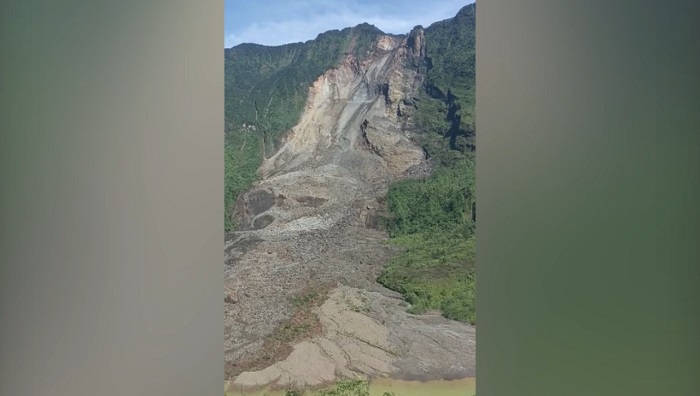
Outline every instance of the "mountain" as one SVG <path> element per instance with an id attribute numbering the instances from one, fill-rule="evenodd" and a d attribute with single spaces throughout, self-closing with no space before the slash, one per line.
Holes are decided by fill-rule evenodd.
<path id="1" fill-rule="evenodd" d="M 360 61 L 364 60 L 373 42 L 384 33 L 374 26 L 365 23 L 355 27 L 321 33 L 315 40 L 272 47 L 253 44 L 241 44 L 225 50 L 226 181 L 225 186 L 226 230 L 232 230 L 234 226 L 230 218 L 230 210 L 238 196 L 257 178 L 256 171 L 262 160 L 272 154 L 278 146 L 280 137 L 291 129 L 299 119 L 312 83 L 326 71 L 340 62 L 350 52 Z M 420 69 L 425 78 L 415 100 L 423 102 L 416 117 L 421 129 L 428 136 L 423 136 L 421 142 L 428 149 L 430 154 L 449 163 L 455 154 L 445 149 L 446 143 L 432 135 L 449 136 L 449 148 L 462 151 L 474 149 L 474 66 L 475 50 L 474 33 L 475 5 L 463 7 L 454 18 L 435 23 L 424 30 L 424 53 L 422 59 L 412 59 L 408 67 Z M 409 35 L 416 35 L 422 28 L 417 26 Z"/>
<path id="2" fill-rule="evenodd" d="M 474 376 L 474 349 L 466 340 L 475 335 L 474 268 L 475 197 L 474 50 L 475 4 L 462 8 L 455 17 L 399 35 L 386 34 L 370 24 L 326 32 L 309 41 L 272 47 L 246 43 L 225 50 L 226 143 L 225 147 L 226 229 L 226 375 L 236 389 L 271 385 L 271 377 L 278 386 L 316 387 L 359 372 L 371 376 L 395 374 L 409 378 L 432 379 Z"/>

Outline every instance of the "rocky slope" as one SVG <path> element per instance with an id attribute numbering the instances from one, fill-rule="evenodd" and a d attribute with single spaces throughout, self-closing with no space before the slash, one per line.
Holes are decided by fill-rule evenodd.
<path id="1" fill-rule="evenodd" d="M 346 50 L 340 62 L 316 79 L 309 91 L 300 121 L 285 134 L 274 154 L 265 159 L 259 169 L 260 181 L 239 197 L 231 214 L 239 229 L 225 238 L 225 281 L 226 295 L 225 326 L 226 376 L 234 389 L 258 388 L 271 385 L 277 387 L 315 387 L 357 374 L 418 379 L 474 377 L 475 327 L 448 320 L 439 315 L 410 315 L 401 296 L 375 283 L 382 268 L 397 251 L 386 243 L 384 197 L 392 180 L 426 176 L 431 166 L 422 147 L 414 143 L 414 99 L 425 77 L 417 65 L 426 60 L 424 29 L 418 27 L 407 36 L 375 35 L 366 55 Z M 324 296 L 314 304 L 299 297 L 310 291 Z"/>

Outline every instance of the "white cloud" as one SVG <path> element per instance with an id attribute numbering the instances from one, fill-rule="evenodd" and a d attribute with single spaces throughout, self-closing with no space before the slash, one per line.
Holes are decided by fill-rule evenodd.
<path id="1" fill-rule="evenodd" d="M 240 27 L 225 36 L 225 44 L 227 48 L 244 42 L 268 45 L 277 45 L 313 39 L 320 33 L 330 30 L 351 27 L 364 22 L 374 25 L 384 32 L 398 34 L 407 33 L 416 25 L 427 26 L 434 22 L 453 17 L 460 8 L 472 2 L 468 0 L 424 1 L 407 1 L 391 6 L 377 2 L 370 5 L 361 5 L 355 0 L 342 1 L 324 0 L 314 0 L 301 3 L 297 2 L 292 8 L 288 9 L 285 16 L 274 19 L 264 20 Z M 278 9 L 278 13 L 285 14 Z"/>
<path id="2" fill-rule="evenodd" d="M 225 36 L 225 48 L 228 48 L 245 41 L 240 39 L 240 37 L 234 34 L 229 34 Z"/>

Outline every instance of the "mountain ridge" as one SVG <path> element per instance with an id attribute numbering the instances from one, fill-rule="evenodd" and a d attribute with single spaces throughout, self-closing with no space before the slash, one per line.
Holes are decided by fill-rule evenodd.
<path id="1" fill-rule="evenodd" d="M 415 26 L 406 33 L 389 33 L 385 32 L 376 26 L 367 22 L 362 22 L 353 26 L 349 26 L 339 29 L 331 29 L 318 34 L 315 38 L 304 41 L 292 42 L 275 45 L 268 45 L 250 42 L 244 42 L 225 48 L 225 51 L 241 46 L 245 46 L 274 47 L 279 47 L 296 44 L 305 44 L 318 39 L 321 36 L 328 33 L 334 33 L 361 28 L 370 28 L 377 31 L 380 34 L 398 37 L 404 37 L 408 35 L 416 29 L 424 29 L 424 26 L 420 24 Z M 432 26 L 433 24 L 451 20 L 458 17 L 463 17 L 469 13 L 469 7 L 473 6 L 476 3 L 472 3 L 461 8 L 454 17 L 449 18 L 431 23 L 428 27 Z"/>
<path id="2" fill-rule="evenodd" d="M 403 36 L 406 34 L 396 34 L 386 33 L 374 25 L 364 22 L 351 27 L 347 27 L 340 29 L 331 29 L 318 34 L 315 38 L 304 41 L 292 42 L 275 45 L 268 45 L 250 42 L 244 42 L 224 49 L 227 51 L 232 50 L 236 48 L 249 46 L 254 47 L 277 48 L 291 45 L 306 44 L 318 40 L 319 38 L 328 34 L 342 33 L 354 30 L 363 29 L 372 30 L 381 35 L 399 36 Z"/>

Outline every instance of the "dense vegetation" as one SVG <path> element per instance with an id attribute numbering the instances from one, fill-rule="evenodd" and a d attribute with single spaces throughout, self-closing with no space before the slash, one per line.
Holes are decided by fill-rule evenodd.
<path id="1" fill-rule="evenodd" d="M 437 309 L 450 319 L 472 323 L 476 323 L 475 300 L 475 239 L 474 92 L 475 81 L 474 54 L 475 4 L 463 8 L 455 18 L 436 23 L 425 29 L 427 53 L 426 78 L 422 92 L 418 94 L 416 121 L 420 132 L 418 139 L 437 165 L 434 174 L 426 180 L 400 182 L 390 189 L 387 200 L 392 216 L 389 226 L 392 242 L 405 248 L 406 252 L 393 260 L 378 280 L 386 286 L 401 292 L 412 305 L 411 309 L 415 314 Z"/>
<path id="2" fill-rule="evenodd" d="M 279 137 L 294 126 L 299 119 L 311 85 L 318 77 L 333 66 L 348 52 L 361 59 L 367 53 L 376 37 L 383 33 L 375 27 L 365 23 L 352 28 L 329 31 L 305 43 L 296 43 L 272 47 L 253 44 L 242 44 L 225 50 L 225 117 L 226 137 L 225 160 L 225 208 L 228 213 L 237 198 L 256 178 L 256 169 L 260 165 L 262 158 L 275 150 Z M 231 231 L 234 226 L 227 214 L 225 218 L 225 231 Z"/>
<path id="3" fill-rule="evenodd" d="M 370 392 L 369 383 L 367 380 L 357 379 L 355 380 L 346 380 L 340 381 L 331 388 L 319 391 L 313 394 L 317 396 L 369 396 Z M 302 396 L 303 393 L 293 390 L 287 390 L 284 396 Z M 392 392 L 384 392 L 383 396 L 398 396 Z"/>
<path id="4" fill-rule="evenodd" d="M 391 189 L 387 198 L 393 217 L 390 230 L 392 242 L 405 248 L 406 252 L 393 260 L 378 280 L 388 287 L 401 292 L 412 305 L 412 312 L 421 313 L 430 310 L 440 310 L 448 318 L 475 324 L 475 243 L 474 232 L 475 224 L 472 220 L 471 208 L 474 204 L 474 174 L 472 161 L 464 161 L 449 168 L 440 168 L 429 180 L 399 183 Z"/>

